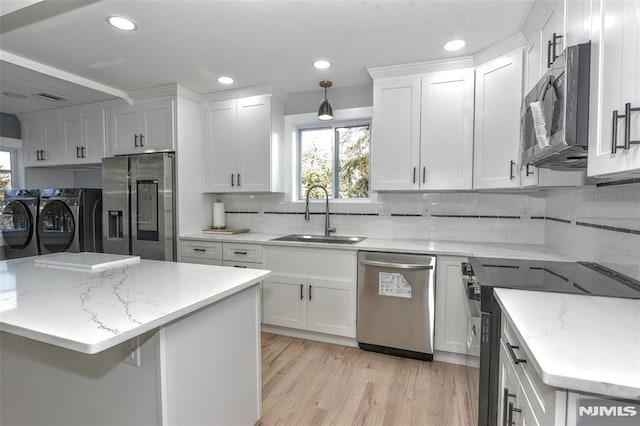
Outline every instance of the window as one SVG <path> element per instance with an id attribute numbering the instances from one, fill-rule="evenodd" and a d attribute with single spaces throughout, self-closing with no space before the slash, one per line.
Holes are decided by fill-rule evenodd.
<path id="1" fill-rule="evenodd" d="M 3 190 L 12 188 L 12 151 L 8 151 L 0 150 L 0 190 L 4 191 Z"/>
<path id="2" fill-rule="evenodd" d="M 341 126 L 305 129 L 299 129 L 298 186 L 299 190 L 298 195 L 299 199 L 305 199 L 308 189 L 314 185 L 321 185 L 326 188 L 330 198 L 339 199 L 360 199 L 369 197 L 370 141 L 370 124 L 358 124 Z M 309 198 L 324 198 L 324 191 L 315 188 L 309 193 Z"/>

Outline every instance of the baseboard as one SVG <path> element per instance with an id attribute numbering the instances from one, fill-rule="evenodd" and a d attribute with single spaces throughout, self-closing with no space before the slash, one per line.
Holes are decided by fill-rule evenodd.
<path id="1" fill-rule="evenodd" d="M 321 333 L 276 326 L 262 324 L 262 331 L 270 333 L 303 339 L 315 341 L 352 347 L 358 347 L 356 339 L 347 337 L 331 335 Z"/>
<path id="2" fill-rule="evenodd" d="M 467 366 L 472 367 L 479 368 L 479 357 L 470 355 L 439 351 L 434 352 L 433 360 L 447 363 Z"/>

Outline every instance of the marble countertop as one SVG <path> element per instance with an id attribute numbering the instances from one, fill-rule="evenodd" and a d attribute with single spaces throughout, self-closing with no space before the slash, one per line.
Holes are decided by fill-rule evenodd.
<path id="1" fill-rule="evenodd" d="M 270 275 L 270 271 L 182 263 L 142 260 L 138 264 L 96 271 L 67 270 L 35 265 L 35 260 L 45 256 L 37 256 L 11 260 L 0 261 L 0 330 L 46 343 L 89 354 L 97 353 L 180 318 L 199 309 L 256 284 Z"/>
<path id="2" fill-rule="evenodd" d="M 505 289 L 493 289 L 504 314 L 513 325 L 516 333 L 536 371 L 545 384 L 560 388 L 640 401 L 640 299 L 627 299 Z"/>
<path id="3" fill-rule="evenodd" d="M 250 243 L 269 245 L 317 247 L 345 250 L 360 250 L 419 253 L 424 254 L 447 255 L 470 257 L 518 258 L 522 259 L 539 260 L 575 261 L 576 260 L 544 245 L 505 243 L 449 241 L 412 239 L 413 240 L 368 238 L 354 245 L 314 243 L 300 242 L 271 241 L 273 238 L 284 236 L 280 234 L 247 233 L 231 235 L 223 235 L 203 233 L 182 235 L 180 239 L 193 240 Z"/>

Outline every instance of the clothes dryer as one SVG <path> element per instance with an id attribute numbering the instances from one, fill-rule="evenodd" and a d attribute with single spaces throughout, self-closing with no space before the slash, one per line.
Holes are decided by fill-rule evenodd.
<path id="1" fill-rule="evenodd" d="M 4 208 L 0 220 L 0 227 L 5 244 L 5 256 L 9 259 L 30 256 L 34 256 L 39 254 L 36 227 L 39 197 L 39 190 L 19 189 L 5 190 L 4 197 L 8 202 Z"/>

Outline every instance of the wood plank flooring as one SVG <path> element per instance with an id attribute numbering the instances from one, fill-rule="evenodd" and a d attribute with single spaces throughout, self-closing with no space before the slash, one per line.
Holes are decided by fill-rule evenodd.
<path id="1" fill-rule="evenodd" d="M 264 426 L 287 425 L 396 425 L 475 426 L 477 405 L 477 379 L 468 380 L 465 367 L 441 362 L 426 362 L 367 352 L 359 349 L 263 333 L 262 338 L 263 416 L 257 424 Z"/>

